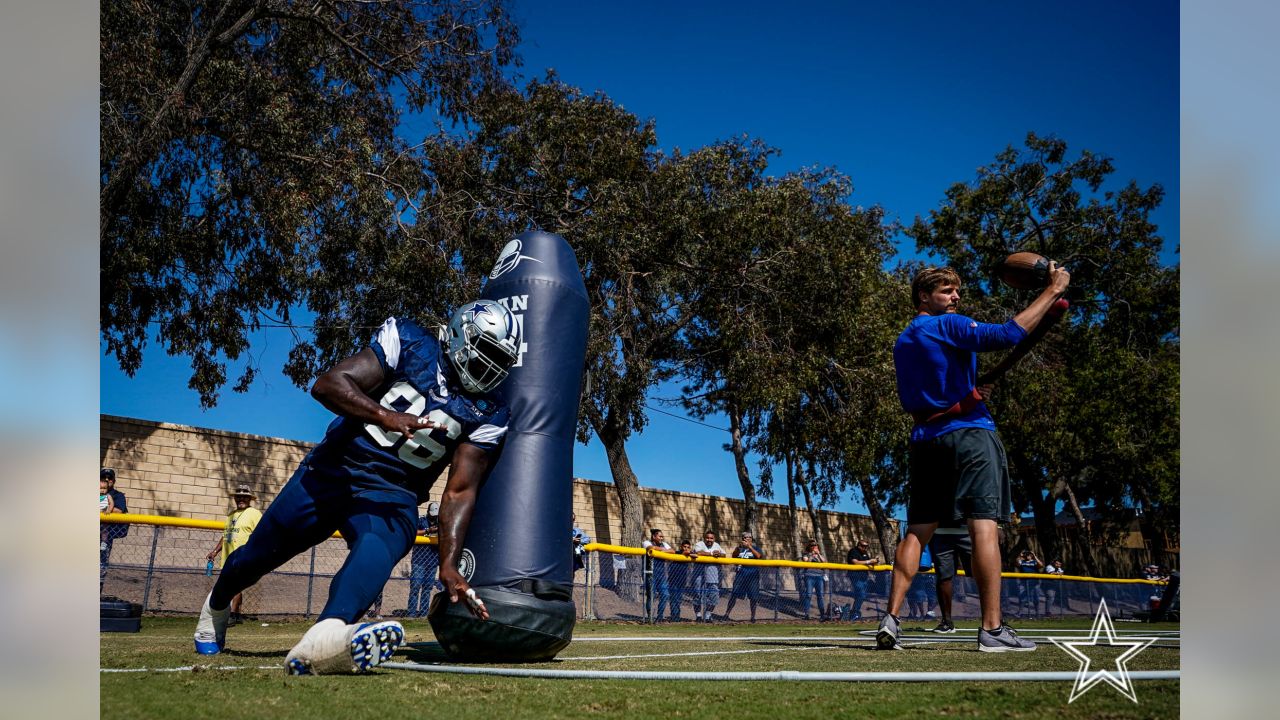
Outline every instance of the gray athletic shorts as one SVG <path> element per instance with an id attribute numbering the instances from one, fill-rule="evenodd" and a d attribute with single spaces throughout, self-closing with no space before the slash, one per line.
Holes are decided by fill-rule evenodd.
<path id="1" fill-rule="evenodd" d="M 941 582 L 953 579 L 956 574 L 957 562 L 968 576 L 972 577 L 971 561 L 972 549 L 971 537 L 967 532 L 963 534 L 940 534 L 935 532 L 930 541 L 929 546 L 934 565 L 937 582 Z"/>
<path id="2" fill-rule="evenodd" d="M 928 440 L 912 443 L 910 447 L 909 497 L 907 519 L 909 524 L 939 523 L 947 525 L 966 519 L 992 519 L 1002 522 L 1008 519 L 1011 506 L 1011 489 L 1004 448 L 995 432 L 977 428 L 962 428 Z"/>

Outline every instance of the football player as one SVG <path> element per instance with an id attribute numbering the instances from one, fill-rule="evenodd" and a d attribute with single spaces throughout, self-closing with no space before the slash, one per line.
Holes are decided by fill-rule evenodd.
<path id="1" fill-rule="evenodd" d="M 287 655 L 286 670 L 292 674 L 362 672 L 387 660 L 403 641 L 404 631 L 398 622 L 358 623 L 416 538 L 416 509 L 446 466 L 451 466 L 440 508 L 440 577 L 451 602 L 466 601 L 473 616 L 487 620 L 488 612 L 456 569 L 480 484 L 494 462 L 507 429 L 510 411 L 494 392 L 518 358 L 519 330 L 514 315 L 497 301 L 481 300 L 463 305 L 434 336 L 409 320 L 390 318 L 376 331 L 370 345 L 318 377 L 311 395 L 338 416 L 268 508 L 248 542 L 230 555 L 202 609 L 195 634 L 195 651 L 210 655 L 223 651 L 231 598 L 292 558 L 340 531 L 351 552 L 330 584 L 329 598 L 317 621 Z"/>

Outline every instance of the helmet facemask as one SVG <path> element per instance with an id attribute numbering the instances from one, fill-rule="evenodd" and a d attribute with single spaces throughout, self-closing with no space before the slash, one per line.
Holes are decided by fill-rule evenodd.
<path id="1" fill-rule="evenodd" d="M 507 376 L 510 368 L 518 358 L 517 328 L 514 316 L 501 304 L 487 300 L 481 300 L 464 306 L 453 315 L 447 329 L 448 357 L 464 389 L 474 393 L 485 393 L 497 387 Z"/>

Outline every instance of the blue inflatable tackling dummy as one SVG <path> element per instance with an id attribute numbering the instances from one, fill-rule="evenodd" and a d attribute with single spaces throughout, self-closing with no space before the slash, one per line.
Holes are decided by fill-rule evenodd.
<path id="1" fill-rule="evenodd" d="M 479 493 L 462 554 L 460 571 L 488 608 L 490 620 L 473 619 L 463 603 L 450 604 L 446 593 L 436 593 L 427 616 L 442 647 L 454 659 L 466 661 L 518 662 L 550 660 L 571 641 L 576 614 L 571 594 L 572 578 L 571 522 L 573 450 L 586 347 L 589 309 L 585 286 L 573 251 L 563 238 L 549 233 L 527 232 L 505 245 L 481 296 L 503 303 L 522 324 L 520 358 L 498 390 L 511 408 L 511 420 L 501 455 Z"/>

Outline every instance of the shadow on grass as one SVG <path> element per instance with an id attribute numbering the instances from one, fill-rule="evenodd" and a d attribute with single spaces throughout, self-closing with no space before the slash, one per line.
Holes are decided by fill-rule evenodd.
<path id="1" fill-rule="evenodd" d="M 796 647 L 813 648 L 844 648 L 849 649 L 859 647 L 858 645 L 851 645 L 826 641 L 818 643 L 810 642 L 805 642 L 802 637 L 793 639 L 776 641 L 746 641 L 745 644 L 753 646 L 790 648 Z"/>
<path id="2" fill-rule="evenodd" d="M 238 650 L 229 648 L 225 648 L 217 655 L 224 656 L 242 658 L 261 658 L 278 660 L 283 666 L 284 658 L 287 651 L 275 650 L 261 650 L 257 651 L 245 650 Z"/>
<path id="3" fill-rule="evenodd" d="M 419 663 L 450 663 L 450 659 L 438 642 L 419 642 L 406 644 L 401 650 L 408 661 Z"/>

